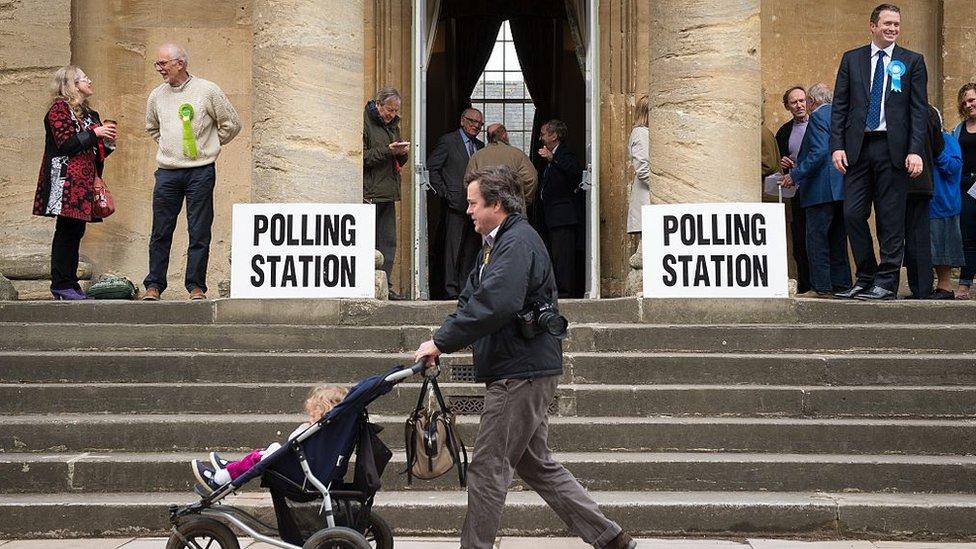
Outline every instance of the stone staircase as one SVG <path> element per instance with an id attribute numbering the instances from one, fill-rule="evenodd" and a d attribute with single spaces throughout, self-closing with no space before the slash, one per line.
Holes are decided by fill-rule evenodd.
<path id="1" fill-rule="evenodd" d="M 565 344 L 566 372 L 555 403 L 550 432 L 553 449 L 612 517 L 628 530 L 643 535 L 729 535 L 976 539 L 976 306 L 969 303 L 904 301 L 880 304 L 793 300 L 614 300 L 566 302 L 562 308 L 574 326 Z M 453 307 L 447 303 L 216 300 L 207 302 L 0 303 L 0 538 L 166 534 L 168 504 L 193 501 L 188 461 L 214 448 L 232 455 L 285 436 L 301 418 L 296 412 L 310 386 L 323 381 L 348 383 L 411 360 L 411 353 Z M 376 501 L 380 511 L 401 534 L 440 535 L 456 532 L 465 509 L 465 496 L 449 476 L 405 486 L 402 451 L 397 451 Z M 502 526 L 507 534 L 546 535 L 565 531 L 537 496 L 515 480 Z M 415 401 L 418 383 L 405 383 L 370 407 L 374 420 L 387 427 L 384 437 L 395 450 L 402 449 L 402 421 Z M 442 385 L 459 407 L 476 412 L 482 387 L 465 381 L 471 356 L 448 356 Z M 271 516 L 269 497 L 255 484 L 232 500 L 266 518 Z M 478 416 L 464 415 L 460 422 L 465 441 L 474 442 Z"/>

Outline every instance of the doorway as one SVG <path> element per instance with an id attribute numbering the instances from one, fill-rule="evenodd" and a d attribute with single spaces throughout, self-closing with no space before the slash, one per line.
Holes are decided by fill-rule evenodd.
<path id="1" fill-rule="evenodd" d="M 578 217 L 582 220 L 576 244 L 577 257 L 585 258 L 578 266 L 576 296 L 599 298 L 599 233 L 598 142 L 599 112 L 596 40 L 587 39 L 596 35 L 596 0 L 545 0 L 540 2 L 421 0 L 414 2 L 413 49 L 414 59 L 412 133 L 414 171 L 413 200 L 413 247 L 411 289 L 415 299 L 440 299 L 444 297 L 443 236 L 444 200 L 430 190 L 426 161 L 440 135 L 457 130 L 461 112 L 472 105 L 483 112 L 486 125 L 502 121 L 509 130 L 510 144 L 522 150 L 532 159 L 541 177 L 547 164 L 538 156 L 540 127 L 548 120 L 558 118 L 570 128 L 564 145 L 574 152 L 585 170 L 578 194 Z M 539 213 L 529 209 L 529 218 L 544 237 L 545 228 Z M 479 137 L 485 142 L 485 128 Z"/>

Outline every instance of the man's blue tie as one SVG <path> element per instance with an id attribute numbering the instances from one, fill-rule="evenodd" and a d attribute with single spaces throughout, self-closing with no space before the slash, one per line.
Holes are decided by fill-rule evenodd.
<path id="1" fill-rule="evenodd" d="M 867 130 L 876 130 L 880 125 L 881 113 L 883 108 L 882 101 L 884 86 L 884 58 L 886 54 L 883 50 L 879 50 L 876 66 L 870 92 L 870 100 L 867 118 Z"/>

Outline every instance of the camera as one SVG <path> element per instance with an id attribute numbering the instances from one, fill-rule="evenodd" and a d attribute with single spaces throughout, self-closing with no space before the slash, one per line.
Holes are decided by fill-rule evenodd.
<path id="1" fill-rule="evenodd" d="M 531 339 L 542 333 L 548 333 L 560 339 L 567 337 L 568 320 L 560 314 L 554 304 L 542 302 L 536 302 L 516 315 L 520 335 L 527 339 Z"/>

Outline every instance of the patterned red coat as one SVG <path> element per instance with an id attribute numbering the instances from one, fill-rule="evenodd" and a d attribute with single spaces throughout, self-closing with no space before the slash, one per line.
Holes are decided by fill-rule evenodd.
<path id="1" fill-rule="evenodd" d="M 101 221 L 92 215 L 95 177 L 101 175 L 104 159 L 111 151 L 95 134 L 94 129 L 101 124 L 98 112 L 88 111 L 83 120 L 78 120 L 66 101 L 58 100 L 51 106 L 44 120 L 46 137 L 45 150 L 41 165 L 33 208 L 33 215 L 54 217 L 62 216 L 85 221 Z"/>

